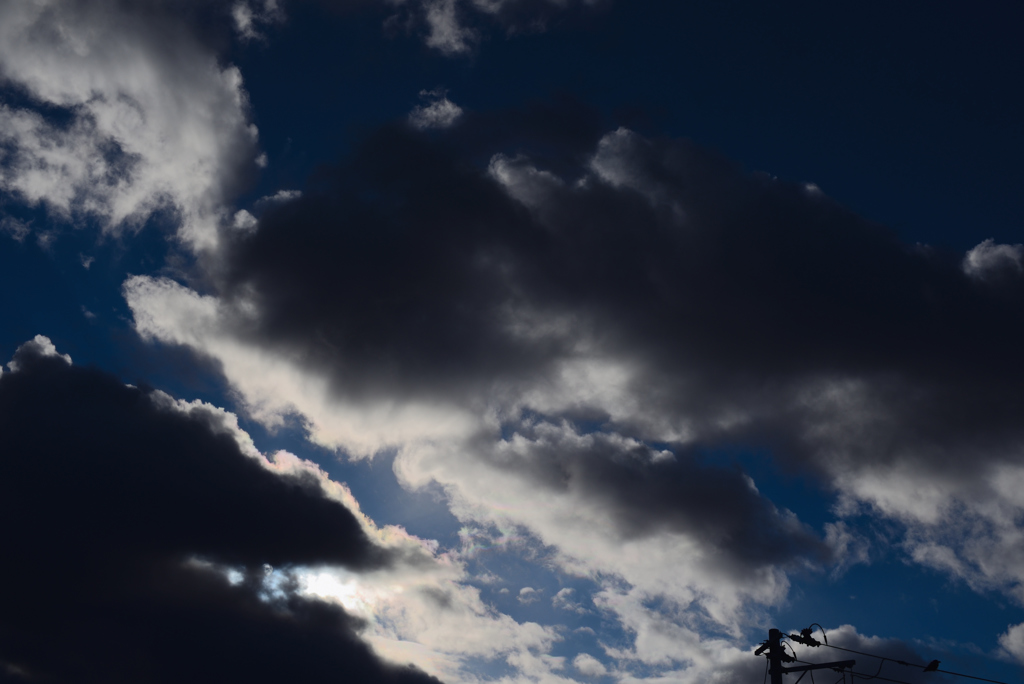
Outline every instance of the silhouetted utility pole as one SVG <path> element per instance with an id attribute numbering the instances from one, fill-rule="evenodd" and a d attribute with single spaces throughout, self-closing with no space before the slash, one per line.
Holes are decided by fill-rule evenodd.
<path id="1" fill-rule="evenodd" d="M 802 672 L 821 669 L 844 669 L 853 667 L 856 661 L 850 660 L 785 667 L 783 663 L 795 662 L 795 658 L 785 653 L 781 640 L 784 635 L 781 631 L 771 628 L 768 639 L 755 651 L 755 655 L 761 655 L 766 649 L 768 653 L 769 668 L 768 672 L 771 678 L 771 684 L 782 684 L 782 675 L 787 673 Z"/>

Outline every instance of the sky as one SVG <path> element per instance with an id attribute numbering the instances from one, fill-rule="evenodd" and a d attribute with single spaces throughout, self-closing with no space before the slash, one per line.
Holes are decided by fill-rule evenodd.
<path id="1" fill-rule="evenodd" d="M 1011 3 L 630 2 L 613 0 L 0 0 L 0 513 L 5 521 L 0 579 L 0 682 L 360 681 L 364 682 L 710 684 L 763 682 L 766 659 L 753 653 L 773 627 L 791 634 L 814 624 L 816 639 L 872 656 L 791 643 L 801 661 L 856 660 L 855 672 L 913 684 L 967 680 L 900 664 L 941 661 L 940 669 L 1008 683 L 1024 676 L 1024 127 L 1024 50 L 1018 36 L 1024 9 Z"/>

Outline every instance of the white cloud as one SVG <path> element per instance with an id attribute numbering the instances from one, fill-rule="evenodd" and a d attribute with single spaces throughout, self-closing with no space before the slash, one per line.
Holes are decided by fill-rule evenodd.
<path id="1" fill-rule="evenodd" d="M 251 213 L 243 209 L 236 212 L 234 215 L 232 224 L 235 229 L 241 231 L 251 231 L 255 229 L 257 224 L 257 220 Z"/>
<path id="2" fill-rule="evenodd" d="M 387 398 L 374 401 L 351 400 L 335 397 L 327 378 L 315 370 L 304 368 L 300 361 L 248 343 L 235 332 L 235 324 L 245 321 L 246 311 L 231 311 L 214 297 L 200 295 L 168 279 L 135 276 L 124 283 L 124 293 L 134 316 L 135 328 L 144 338 L 188 346 L 218 360 L 249 415 L 271 428 L 283 425 L 289 416 L 301 417 L 313 441 L 329 448 L 344 449 L 353 457 L 368 457 L 384 449 L 419 439 L 441 439 L 469 436 L 476 422 L 460 408 L 418 401 L 404 402 Z"/>
<path id="3" fill-rule="evenodd" d="M 573 596 L 575 592 L 572 588 L 566 587 L 559 590 L 552 599 L 552 606 L 559 609 L 582 614 L 589 612 L 580 603 L 574 600 Z"/>
<path id="4" fill-rule="evenodd" d="M 662 180 L 651 174 L 644 161 L 652 146 L 650 142 L 636 133 L 621 126 L 619 129 L 602 137 L 590 162 L 590 169 L 598 178 L 614 187 L 628 188 L 644 195 L 652 204 L 669 206 L 677 219 L 682 222 L 687 214 L 676 198 L 677 193 Z"/>
<path id="5" fill-rule="evenodd" d="M 0 175 L 0 188 L 31 204 L 43 204 L 52 212 L 70 222 L 86 216 L 97 218 L 108 232 L 139 228 L 156 211 L 169 208 L 180 218 L 179 238 L 194 249 L 210 248 L 217 243 L 217 230 L 237 176 L 255 157 L 256 129 L 248 121 L 246 96 L 239 71 L 234 66 L 221 66 L 213 53 L 198 42 L 173 16 L 106 0 L 4 3 L 0 9 L 0 65 L 4 77 L 23 87 L 37 101 L 64 109 L 70 117 L 69 124 L 58 124 L 31 110 L 0 106 L 0 139 L 13 149 Z"/>
<path id="6" fill-rule="evenodd" d="M 594 657 L 585 653 L 581 653 L 573 659 L 573 667 L 582 674 L 589 677 L 596 677 L 606 675 L 608 672 L 606 667 L 598 660 Z"/>
<path id="7" fill-rule="evenodd" d="M 302 197 L 302 192 L 298 190 L 292 190 L 282 189 L 272 195 L 264 196 L 257 200 L 255 204 L 257 208 L 262 208 L 267 206 L 285 203 Z"/>
<path id="8" fill-rule="evenodd" d="M 1024 273 L 1024 244 L 998 244 L 991 238 L 983 241 L 967 252 L 962 264 L 963 271 L 974 279 L 985 280 L 1003 273 L 1018 275 Z"/>
<path id="9" fill-rule="evenodd" d="M 19 369 L 19 356 L 30 353 L 34 356 L 38 356 L 59 358 L 65 361 L 68 365 L 72 365 L 72 360 L 69 354 L 60 354 L 51 340 L 47 337 L 43 335 L 37 335 L 31 340 L 26 342 L 19 346 L 10 362 L 8 362 L 7 367 L 11 372 L 17 372 Z"/>
<path id="10" fill-rule="evenodd" d="M 992 451 L 975 460 L 969 477 L 928 469 L 927 458 L 948 455 L 941 452 L 923 453 L 910 449 L 899 452 L 887 463 L 866 463 L 855 467 L 858 458 L 852 453 L 835 452 L 829 468 L 837 490 L 842 492 L 836 508 L 843 517 L 867 513 L 898 522 L 903 530 L 902 546 L 912 561 L 959 578 L 978 591 L 1001 591 L 1024 604 L 1024 534 L 1018 524 L 1024 512 L 1024 498 L 1020 493 L 1024 484 L 1024 445 L 1011 443 L 1001 450 Z M 851 562 L 867 562 L 865 540 L 847 540 L 841 529 L 828 529 L 828 541 L 845 553 L 837 569 L 844 568 Z M 860 434 L 886 435 L 883 421 Z M 861 437 L 861 445 L 871 448 L 871 440 Z M 949 457 L 958 452 L 950 450 Z"/>
<path id="11" fill-rule="evenodd" d="M 18 242 L 23 242 L 26 237 L 30 234 L 30 224 L 12 217 L 6 216 L 0 219 L 0 232 L 6 233 Z"/>
<path id="12" fill-rule="evenodd" d="M 242 38 L 247 39 L 252 39 L 259 36 L 254 27 L 255 19 L 254 14 L 247 2 L 239 1 L 234 4 L 231 12 L 235 27 Z"/>
<path id="13" fill-rule="evenodd" d="M 545 655 L 560 638 L 554 629 L 530 622 L 520 623 L 488 606 L 481 600 L 479 590 L 466 584 L 464 567 L 447 554 L 439 554 L 429 562 L 359 575 L 336 569 L 317 568 L 299 571 L 302 585 L 307 593 L 338 602 L 368 622 L 362 634 L 380 656 L 399 663 L 411 662 L 433 675 L 453 683 L 478 681 L 472 663 L 473 659 L 502 660 L 522 666 L 549 668 L 553 663 L 544 664 Z"/>
<path id="14" fill-rule="evenodd" d="M 424 3 L 425 17 L 429 31 L 425 41 L 428 46 L 436 49 L 445 54 L 454 55 L 468 52 L 473 44 L 478 38 L 474 31 L 462 25 L 458 20 L 456 0 L 426 0 Z"/>
<path id="15" fill-rule="evenodd" d="M 737 648 L 728 639 L 705 636 L 711 631 L 708 624 L 702 622 L 699 615 L 653 609 L 649 606 L 652 596 L 641 590 L 609 587 L 593 597 L 596 606 L 618 618 L 625 629 L 634 636 L 631 648 L 616 648 L 608 645 L 604 646 L 606 654 L 618 660 L 624 665 L 634 661 L 650 666 L 673 668 L 685 663 L 687 678 L 698 682 L 701 675 L 718 667 L 726 660 L 734 658 L 743 651 Z"/>
<path id="16" fill-rule="evenodd" d="M 1019 551 L 1023 537 L 1016 524 L 1024 513 L 1024 498 L 1018 493 L 1024 484 L 1024 444 L 1012 440 L 1000 445 L 973 446 L 917 441 L 903 442 L 898 436 L 900 418 L 886 392 L 886 383 L 863 380 L 832 380 L 808 383 L 800 393 L 799 403 L 805 408 L 803 440 L 818 454 L 839 496 L 834 510 L 843 518 L 866 513 L 897 522 L 903 531 L 902 546 L 910 560 L 954 576 L 979 591 L 998 590 L 1024 602 L 1024 554 Z M 852 562 L 868 562 L 866 540 L 846 538 L 850 528 L 839 522 L 842 527 L 827 527 L 827 540 L 840 554 L 836 572 L 844 570 Z M 972 463 L 968 472 L 933 467 L 930 463 Z M 897 394 L 903 401 L 915 391 L 902 386 Z"/>
<path id="17" fill-rule="evenodd" d="M 559 491 L 541 487 L 523 471 L 506 466 L 541 449 L 587 449 L 599 436 L 578 434 L 566 425 L 556 426 L 546 425 L 539 428 L 535 441 L 518 435 L 497 445 L 492 456 L 469 450 L 482 448 L 432 442 L 410 444 L 401 449 L 395 463 L 396 472 L 404 485 L 415 488 L 438 482 L 449 492 L 451 510 L 459 519 L 503 527 L 519 525 L 531 531 L 544 545 L 553 549 L 558 566 L 567 574 L 590 577 L 613 575 L 647 597 L 664 597 L 682 610 L 695 610 L 707 615 L 725 629 L 736 631 L 749 603 L 770 605 L 782 599 L 789 586 L 784 572 L 769 565 L 754 570 L 755 577 L 730 577 L 717 566 L 713 552 L 695 537 L 666 529 L 624 538 L 618 534 L 612 510 L 600 499 L 577 487 L 573 478 L 567 478 L 567 487 Z M 620 436 L 622 453 L 628 453 L 639 443 Z"/>
<path id="18" fill-rule="evenodd" d="M 1004 634 L 1000 635 L 999 640 L 999 645 L 1008 655 L 1022 664 L 1024 664 L 1024 623 L 1015 625 L 1011 625 Z"/>
<path id="19" fill-rule="evenodd" d="M 419 94 L 432 100 L 426 106 L 416 106 L 410 113 L 408 117 L 410 125 L 419 130 L 449 128 L 461 117 L 463 110 L 449 99 L 443 91 L 423 91 Z"/>
<path id="20" fill-rule="evenodd" d="M 540 214 L 543 210 L 552 192 L 565 186 L 562 180 L 550 172 L 536 169 L 524 157 L 510 158 L 505 155 L 497 154 L 489 161 L 488 173 L 502 185 L 507 193 L 521 203 Z"/>
<path id="21" fill-rule="evenodd" d="M 262 5 L 258 2 L 248 2 L 244 0 L 237 0 L 232 7 L 231 16 L 236 30 L 242 40 L 264 39 L 264 35 L 259 31 L 258 26 L 279 22 L 285 19 L 277 0 L 263 0 Z"/>

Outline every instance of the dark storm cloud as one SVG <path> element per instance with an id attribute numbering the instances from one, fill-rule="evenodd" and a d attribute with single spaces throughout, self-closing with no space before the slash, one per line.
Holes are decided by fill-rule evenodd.
<path id="1" fill-rule="evenodd" d="M 787 566 L 805 559 L 817 563 L 831 561 L 831 550 L 792 515 L 779 512 L 737 467 L 729 469 L 703 464 L 697 454 L 685 452 L 674 455 L 659 453 L 644 444 L 599 433 L 589 435 L 582 439 L 550 424 L 521 425 L 520 434 L 530 441 L 530 448 L 490 455 L 498 470 L 524 475 L 554 494 L 574 496 L 586 501 L 598 501 L 611 519 L 617 534 L 625 541 L 667 532 L 682 534 L 698 541 L 707 554 L 704 563 L 740 576 L 768 565 Z M 489 445 L 483 441 L 476 446 L 477 453 L 489 454 Z"/>
<path id="2" fill-rule="evenodd" d="M 405 131 L 390 128 L 374 136 L 348 164 L 319 178 L 319 186 L 299 200 L 267 213 L 255 235 L 237 245 L 230 263 L 233 288 L 255 294 L 261 313 L 257 338 L 302 349 L 310 360 L 333 373 L 346 391 L 387 381 L 387 392 L 461 393 L 467 384 L 543 372 L 583 333 L 597 334 L 602 350 L 640 360 L 651 369 L 651 388 L 659 403 L 699 415 L 708 407 L 767 405 L 769 397 L 789 396 L 803 380 L 834 377 L 878 379 L 884 400 L 911 383 L 916 390 L 902 399 L 910 412 L 933 413 L 927 427 L 951 437 L 981 429 L 1012 432 L 1021 402 L 1024 278 L 981 284 L 963 274 L 958 257 L 900 243 L 890 231 L 861 219 L 811 188 L 745 172 L 713 153 L 683 141 L 648 141 L 632 135 L 615 136 L 597 159 L 619 166 L 634 187 L 616 186 L 590 175 L 585 185 L 546 185 L 535 212 L 512 199 L 485 171 L 450 153 L 443 142 L 430 142 Z M 505 306 L 528 308 L 546 315 L 571 315 L 580 327 L 568 339 L 515 337 L 502 316 Z"/>
<path id="3" fill-rule="evenodd" d="M 689 435 L 676 463 L 625 467 L 619 456 L 587 458 L 558 450 L 514 466 L 546 486 L 557 486 L 567 468 L 579 488 L 616 512 L 621 528 L 639 534 L 662 527 L 701 534 L 741 567 L 781 560 L 761 552 L 754 526 L 771 505 L 741 487 L 739 477 L 690 464 L 693 453 L 753 447 L 830 473 L 908 459 L 926 464 L 926 475 L 969 483 L 984 459 L 1011 458 L 1023 439 L 1024 278 L 979 279 L 964 272 L 962 256 L 901 243 L 893 233 L 846 210 L 813 187 L 746 172 L 721 156 L 684 140 L 648 140 L 622 129 L 592 142 L 592 157 L 559 179 L 512 155 L 482 163 L 472 141 L 483 140 L 470 117 L 449 132 L 424 136 L 396 126 L 379 131 L 343 166 L 322 172 L 303 198 L 266 212 L 255 234 L 235 242 L 228 254 L 221 291 L 259 312 L 239 319 L 238 333 L 332 378 L 336 392 L 350 399 L 387 397 L 478 406 L 496 393 L 557 391 L 559 363 L 583 357 L 624 363 L 631 369 L 626 392 L 637 407 L 627 414 L 598 398 L 578 396 L 561 402 L 554 412 L 576 424 L 650 440 L 670 427 Z M 805 531 L 769 514 L 768 538 L 778 534 L 788 557 L 824 555 Z M 717 497 L 741 502 L 736 512 L 724 504 L 701 505 Z"/>
<path id="4" fill-rule="evenodd" d="M 576 174 L 592 153 L 594 143 L 606 130 L 600 112 L 570 94 L 562 93 L 549 100 L 534 100 L 516 108 L 472 112 L 458 122 L 458 132 L 449 132 L 444 139 L 449 152 L 464 162 L 468 161 L 485 165 L 493 154 L 500 152 L 512 155 L 526 154 L 535 162 L 544 168 L 560 174 Z"/>
<path id="5" fill-rule="evenodd" d="M 543 248 L 544 237 L 522 208 L 473 166 L 464 165 L 438 147 L 417 141 L 403 131 L 388 131 L 376 137 L 352 165 L 322 178 L 320 191 L 266 212 L 254 239 L 239 243 L 230 263 L 230 288 L 243 294 L 250 289 L 256 294 L 262 316 L 252 334 L 274 344 L 299 346 L 312 364 L 329 369 L 345 391 L 371 393 L 460 393 L 482 378 L 534 372 L 559 353 L 557 349 L 524 345 L 506 335 L 499 308 L 511 295 L 505 265 L 515 267 L 518 257 Z"/>
<path id="6" fill-rule="evenodd" d="M 74 367 L 45 351 L 39 340 L 22 346 L 12 363 L 17 370 L 0 375 L 0 511 L 4 524 L 0 586 L 0 662 L 12 680 L 173 682 L 182 681 L 436 681 L 418 672 L 381 663 L 355 635 L 360 623 L 336 606 L 298 596 L 287 570 L 297 563 L 339 564 L 356 570 L 383 567 L 393 560 L 388 552 L 372 543 L 348 508 L 326 497 L 313 475 L 278 475 L 244 453 L 213 412 L 184 413 L 162 406 L 148 392 L 127 386 L 97 370 Z M 233 584 L 210 563 L 235 568 L 243 579 Z M 285 573 L 266 578 L 264 564 L 283 568 Z M 267 583 L 283 576 L 280 586 Z"/>

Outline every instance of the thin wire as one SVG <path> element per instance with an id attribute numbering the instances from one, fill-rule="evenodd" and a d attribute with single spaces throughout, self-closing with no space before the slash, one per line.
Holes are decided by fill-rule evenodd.
<path id="1" fill-rule="evenodd" d="M 842 676 L 840 680 L 835 680 L 846 682 L 846 676 L 847 672 L 851 675 L 851 679 L 854 678 L 869 680 L 878 679 L 883 681 L 894 682 L 898 684 L 910 684 L 912 683 L 899 680 L 890 679 L 876 675 L 868 675 L 864 673 L 860 673 L 856 672 L 851 669 L 841 668 L 831 668 L 837 671 L 841 672 Z M 818 663 L 811 663 L 807 661 L 798 660 L 797 662 L 813 665 Z M 813 673 L 812 675 L 812 684 L 813 684 Z M 809 670 L 806 672 L 813 672 Z"/>
<path id="2" fill-rule="evenodd" d="M 854 672 L 851 670 L 849 672 L 852 678 L 872 680 L 877 679 L 882 681 L 893 682 L 897 684 L 912 684 L 903 680 L 898 680 L 877 676 L 872 676 Z M 845 670 L 844 672 L 844 678 L 845 676 Z"/>
<path id="3" fill-rule="evenodd" d="M 769 661 L 766 657 L 766 666 L 764 675 L 763 684 L 767 683 L 767 677 L 769 665 Z"/>
<path id="4" fill-rule="evenodd" d="M 933 671 L 938 672 L 956 676 L 963 677 L 980 681 L 989 682 L 993 684 L 1007 684 L 1006 682 L 1002 682 L 997 680 L 993 680 L 955 672 L 938 669 Z"/>
<path id="5" fill-rule="evenodd" d="M 826 632 L 821 624 L 812 622 L 811 627 L 817 626 L 823 635 L 824 645 L 831 648 L 869 657 L 877 658 L 882 661 L 879 665 L 878 673 L 873 676 L 864 675 L 860 673 L 856 673 L 850 670 L 851 677 L 856 676 L 865 679 L 880 679 L 888 681 L 896 682 L 900 680 L 889 680 L 878 676 L 885 661 L 890 661 L 905 666 L 926 668 L 929 666 L 922 664 L 910 663 L 903 661 L 874 654 L 867 653 L 828 644 Z M 936 668 L 932 671 L 994 684 L 1009 684 L 1004 682 Z M 842 680 L 845 684 L 845 669 Z"/>
<path id="6" fill-rule="evenodd" d="M 879 664 L 878 669 L 875 674 L 871 677 L 873 678 L 877 678 L 880 674 L 881 670 L 885 663 L 886 662 L 890 660 L 891 659 L 885 658 L 881 658 Z"/>
<path id="7" fill-rule="evenodd" d="M 927 665 L 915 663 L 910 663 L 903 661 L 874 654 L 867 653 L 832 645 L 824 644 L 831 648 L 869 657 L 877 658 L 883 661 L 887 660 L 904 666 L 926 668 Z M 994 684 L 1009 684 L 1005 682 L 944 670 L 936 669 L 931 671 L 987 682 Z"/>
<path id="8" fill-rule="evenodd" d="M 828 644 L 824 644 L 830 648 L 831 648 L 869 657 L 877 658 L 884 661 L 885 660 L 891 661 L 905 666 L 925 668 L 928 665 L 915 663 L 911 663 L 887 657 L 863 652 Z M 1004 683 L 996 683 L 999 684 L 1006 684 Z"/>

